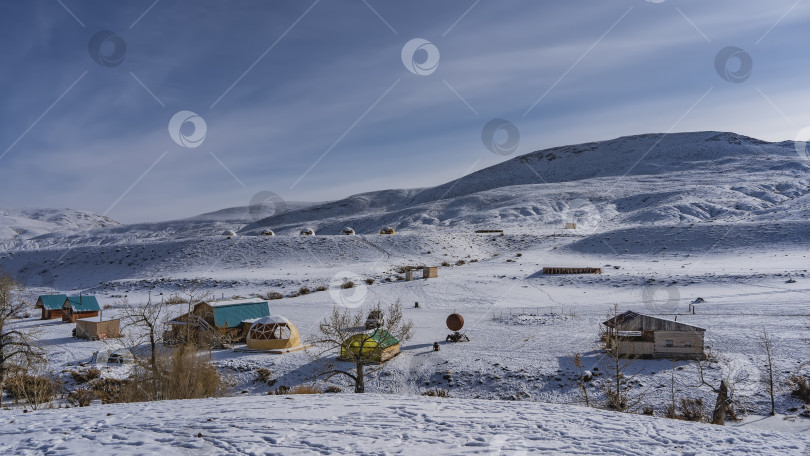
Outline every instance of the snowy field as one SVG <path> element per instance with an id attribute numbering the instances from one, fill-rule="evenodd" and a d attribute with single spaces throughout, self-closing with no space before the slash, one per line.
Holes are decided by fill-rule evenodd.
<path id="1" fill-rule="evenodd" d="M 6 424 L 0 427 L 0 454 L 117 455 L 158 454 L 189 455 L 313 455 L 336 454 L 372 455 L 385 454 L 423 455 L 428 454 L 491 455 L 696 455 L 700 454 L 749 455 L 808 455 L 810 436 L 759 430 L 748 427 L 722 427 L 594 410 L 580 407 L 519 402 L 397 397 L 367 394 L 361 397 L 350 395 L 317 395 L 271 396 L 161 402 L 64 410 L 47 410 L 28 413 L 7 412 L 2 416 Z"/>
<path id="2" fill-rule="evenodd" d="M 306 341 L 317 337 L 318 325 L 337 305 L 366 313 L 372 305 L 400 302 L 416 330 L 396 357 L 366 384 L 369 395 L 358 399 L 340 378 L 329 381 L 345 392 L 334 396 L 267 397 L 277 386 L 326 385 L 313 375 L 334 358 L 318 359 L 306 351 L 275 355 L 216 350 L 212 360 L 231 383 L 229 398 L 213 400 L 21 412 L 19 408 L 0 412 L 0 452 L 72 454 L 87 445 L 110 454 L 151 453 L 158 445 L 186 446 L 192 454 L 326 453 L 329 447 L 348 454 L 425 453 L 497 454 L 499 443 L 554 454 L 806 454 L 810 423 L 805 409 L 783 386 L 787 375 L 806 371 L 810 358 L 810 261 L 810 187 L 807 164 L 797 159 L 792 143 L 768 144 L 727 134 L 705 133 L 669 136 L 626 180 L 620 178 L 627 165 L 599 162 L 600 152 L 632 163 L 658 138 L 649 135 L 531 153 L 436 188 L 374 192 L 335 202 L 291 205 L 287 211 L 258 219 L 248 208 L 235 208 L 180 221 L 128 226 L 77 211 L 4 211 L 0 221 L 7 224 L 0 240 L 0 265 L 29 286 L 29 295 L 56 291 L 97 295 L 107 318 L 117 315 L 124 295 L 133 304 L 168 297 L 196 280 L 215 297 L 229 298 L 278 291 L 286 297 L 270 302 L 271 313 L 289 317 Z M 706 345 L 724 360 L 706 372 L 711 385 L 733 372 L 745 420 L 722 428 L 583 408 L 573 356 L 581 353 L 583 368 L 597 373 L 605 358 L 598 345 L 598 330 L 614 306 L 705 328 Z M 662 414 L 672 394 L 714 403 L 712 391 L 698 385 L 697 365 L 693 361 L 637 360 L 630 368 L 637 381 L 632 394 L 644 394 L 643 404 Z M 49 358 L 51 370 L 74 386 L 65 371 L 86 363 L 109 343 L 71 338 L 73 325 L 40 321 L 32 307 L 30 317 L 15 324 L 36 329 Z M 756 338 L 765 328 L 776 342 L 778 416 L 765 419 L 769 404 L 761 378 L 764 359 Z M 445 343 L 447 316 L 454 311 L 463 314 L 470 343 Z M 402 281 L 401 266 L 442 265 L 437 279 Z M 543 276 L 543 266 L 600 267 L 602 275 Z M 424 398 L 419 394 L 434 387 L 448 390 L 451 400 Z M 289 298 L 301 287 L 327 286 L 330 290 Z M 273 371 L 273 387 L 257 381 L 259 367 Z M 102 367 L 104 377 L 125 377 L 126 369 Z M 376 234 L 386 224 L 398 229 L 392 237 Z M 347 277 L 360 286 L 348 291 L 338 288 Z M 472 233 L 477 229 L 504 229 L 505 235 Z M 346 225 L 356 228 L 356 237 L 337 234 Z M 316 236 L 298 236 L 302 227 L 314 227 Z M 566 221 L 577 221 L 577 230 L 563 230 Z M 589 387 L 598 402 L 598 377 Z M 256 235 L 270 227 L 278 236 Z"/>

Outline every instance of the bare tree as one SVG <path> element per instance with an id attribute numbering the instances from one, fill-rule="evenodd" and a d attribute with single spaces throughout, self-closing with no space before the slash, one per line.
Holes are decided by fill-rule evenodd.
<path id="1" fill-rule="evenodd" d="M 580 353 L 576 353 L 574 357 L 574 362 L 575 366 L 579 369 L 580 375 L 578 381 L 578 386 L 580 387 L 586 406 L 590 408 L 590 404 L 589 395 L 587 389 L 587 382 L 593 377 L 589 372 L 587 377 L 584 370 L 583 370 Z"/>
<path id="2" fill-rule="evenodd" d="M 601 384 L 601 388 L 606 400 L 606 407 L 618 411 L 632 411 L 640 405 L 644 397 L 644 392 L 632 393 L 634 380 L 638 373 L 632 375 L 630 368 L 639 356 L 622 354 L 621 346 L 631 338 L 620 333 L 617 323 L 613 328 L 607 328 L 603 335 L 605 354 L 601 361 L 602 369 L 607 378 Z M 618 305 L 614 305 L 609 318 L 618 323 Z"/>
<path id="3" fill-rule="evenodd" d="M 364 325 L 366 317 L 361 310 L 353 313 L 348 309 L 342 311 L 336 307 L 330 316 L 319 324 L 321 334 L 313 342 L 316 348 L 314 356 L 321 357 L 326 353 L 338 350 L 343 360 L 353 364 L 354 369 L 343 369 L 336 367 L 334 363 L 327 364 L 323 370 L 317 373 L 315 377 L 323 377 L 327 380 L 337 375 L 346 376 L 355 383 L 355 393 L 363 393 L 365 389 L 365 379 L 380 369 L 365 369 L 370 365 L 380 365 L 379 360 L 387 345 L 379 342 L 390 335 L 402 342 L 409 340 L 412 334 L 412 321 L 403 321 L 401 305 L 398 301 L 385 310 L 382 326 L 367 331 Z M 382 311 L 378 303 L 371 311 Z"/>
<path id="4" fill-rule="evenodd" d="M 748 373 L 742 372 L 737 372 L 729 367 L 729 360 L 721 358 L 708 350 L 705 358 L 698 360 L 697 364 L 699 379 L 697 387 L 704 386 L 710 389 L 716 396 L 715 405 L 712 411 L 712 415 L 711 424 L 724 425 L 727 416 L 734 416 L 735 406 L 740 404 L 734 395 L 735 385 L 748 379 Z M 726 366 L 724 370 L 728 373 L 721 376 L 719 386 L 714 386 L 706 377 L 706 372 L 713 363 L 720 363 Z"/>
<path id="5" fill-rule="evenodd" d="M 774 361 L 774 341 L 768 333 L 766 329 L 763 327 L 762 333 L 759 337 L 758 343 L 765 356 L 765 360 L 764 371 L 761 379 L 765 385 L 769 394 L 771 408 L 770 413 L 771 417 L 775 415 L 775 377 L 776 375 Z"/>
<path id="6" fill-rule="evenodd" d="M 133 328 L 138 332 L 132 333 L 133 341 L 132 345 L 138 346 L 145 342 L 149 347 L 148 369 L 152 372 L 154 393 L 157 394 L 158 384 L 158 359 L 157 347 L 162 339 L 162 328 L 168 318 L 169 312 L 168 305 L 162 301 L 153 301 L 150 293 L 147 303 L 142 305 L 131 305 L 126 298 L 123 299 L 122 313 L 125 328 Z"/>
<path id="7" fill-rule="evenodd" d="M 179 290 L 180 295 L 184 296 L 184 300 L 187 305 L 186 320 L 184 325 L 180 341 L 175 341 L 184 344 L 194 341 L 196 344 L 200 340 L 195 340 L 195 336 L 197 336 L 201 318 L 196 317 L 192 313 L 195 306 L 201 302 L 211 298 L 211 294 L 203 288 L 202 280 L 194 279 L 190 283 Z"/>
<path id="8" fill-rule="evenodd" d="M 36 346 L 35 336 L 33 332 L 22 329 L 12 324 L 12 320 L 24 313 L 26 305 L 21 297 L 25 289 L 19 284 L 7 273 L 0 272 L 0 405 L 2 401 L 2 390 L 8 374 L 15 364 L 22 364 L 23 360 L 28 366 L 38 362 L 43 362 L 45 358 L 43 351 Z"/>

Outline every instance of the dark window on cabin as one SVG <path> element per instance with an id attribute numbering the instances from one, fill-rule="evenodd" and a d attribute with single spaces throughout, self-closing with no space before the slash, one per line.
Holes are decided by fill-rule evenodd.
<path id="1" fill-rule="evenodd" d="M 673 347 L 674 345 L 673 341 L 671 340 L 666 340 L 666 347 Z"/>

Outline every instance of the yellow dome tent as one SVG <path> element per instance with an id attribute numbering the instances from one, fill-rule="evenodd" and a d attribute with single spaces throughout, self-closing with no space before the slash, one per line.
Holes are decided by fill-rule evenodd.
<path id="1" fill-rule="evenodd" d="M 286 350 L 300 348 L 300 337 L 297 328 L 287 318 L 277 315 L 271 315 L 257 319 L 250 327 L 246 340 L 248 348 L 254 350 Z"/>

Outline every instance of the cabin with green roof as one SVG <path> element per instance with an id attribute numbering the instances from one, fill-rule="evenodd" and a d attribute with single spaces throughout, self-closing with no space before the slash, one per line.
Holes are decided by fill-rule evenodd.
<path id="1" fill-rule="evenodd" d="M 350 361 L 354 362 L 358 360 L 375 363 L 381 363 L 390 359 L 399 354 L 400 350 L 400 341 L 388 332 L 382 329 L 377 329 L 372 332 L 359 333 L 349 337 L 341 347 L 340 352 L 339 360 Z"/>
<path id="2" fill-rule="evenodd" d="M 42 314 L 41 319 L 46 320 L 60 318 L 62 315 L 62 308 L 67 298 L 67 296 L 63 294 L 54 294 L 50 295 L 40 295 L 34 307 L 41 310 Z"/>
<path id="3" fill-rule="evenodd" d="M 100 309 L 99 304 L 95 296 L 90 296 L 81 295 L 77 296 L 68 296 L 63 303 L 62 308 L 62 321 L 74 323 L 79 319 L 98 316 Z"/>
<path id="4" fill-rule="evenodd" d="M 168 338 L 170 342 L 181 343 L 186 340 L 216 347 L 245 340 L 251 324 L 258 319 L 270 315 L 268 302 L 254 299 L 244 299 L 201 302 L 195 305 L 192 312 L 184 314 L 170 321 L 171 328 Z"/>

